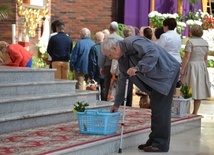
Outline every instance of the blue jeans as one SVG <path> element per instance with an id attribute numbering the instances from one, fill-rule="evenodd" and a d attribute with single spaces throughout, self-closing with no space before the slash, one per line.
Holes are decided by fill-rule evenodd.
<path id="1" fill-rule="evenodd" d="M 31 69 L 32 63 L 32 57 L 28 62 L 25 67 L 30 67 Z"/>

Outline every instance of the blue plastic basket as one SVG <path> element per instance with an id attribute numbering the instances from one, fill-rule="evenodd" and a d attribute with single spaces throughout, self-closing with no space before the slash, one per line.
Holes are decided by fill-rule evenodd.
<path id="1" fill-rule="evenodd" d="M 120 120 L 120 113 L 122 112 L 109 113 L 111 112 L 105 112 L 102 110 L 86 110 L 83 112 L 77 112 L 78 123 L 79 125 L 80 133 L 85 134 L 90 134 L 103 135 L 107 135 L 112 134 L 116 132 L 118 128 L 119 118 Z"/>

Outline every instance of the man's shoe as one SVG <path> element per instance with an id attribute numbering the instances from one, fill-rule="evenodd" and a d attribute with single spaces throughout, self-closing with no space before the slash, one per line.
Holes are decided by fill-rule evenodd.
<path id="1" fill-rule="evenodd" d="M 144 150 L 144 148 L 150 146 L 147 144 L 142 144 L 138 146 L 139 151 L 140 150 Z"/>
<path id="2" fill-rule="evenodd" d="M 160 150 L 160 149 L 154 146 L 147 146 L 146 148 L 145 146 L 143 150 L 146 152 L 168 152 L 166 151 Z"/>

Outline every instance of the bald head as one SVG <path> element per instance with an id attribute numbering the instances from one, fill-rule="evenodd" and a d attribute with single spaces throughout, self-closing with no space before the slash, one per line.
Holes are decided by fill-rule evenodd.
<path id="1" fill-rule="evenodd" d="M 95 42 L 102 42 L 105 36 L 103 32 L 99 31 L 95 34 Z"/>
<path id="2" fill-rule="evenodd" d="M 114 21 L 110 23 L 110 25 L 109 29 L 111 33 L 119 31 L 118 30 L 118 23 L 115 21 Z"/>
<path id="3" fill-rule="evenodd" d="M 87 28 L 82 28 L 80 32 L 81 38 L 90 37 L 91 33 L 89 29 Z"/>

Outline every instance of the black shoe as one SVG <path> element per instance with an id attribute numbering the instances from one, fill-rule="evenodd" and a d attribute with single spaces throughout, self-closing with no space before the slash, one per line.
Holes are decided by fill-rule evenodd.
<path id="1" fill-rule="evenodd" d="M 142 144 L 138 146 L 139 151 L 140 150 L 144 150 L 144 148 L 150 146 L 147 144 Z"/>
<path id="2" fill-rule="evenodd" d="M 161 150 L 158 148 L 154 146 L 147 146 L 146 148 L 145 146 L 143 150 L 146 152 L 167 152 L 169 151 L 165 151 Z"/>

